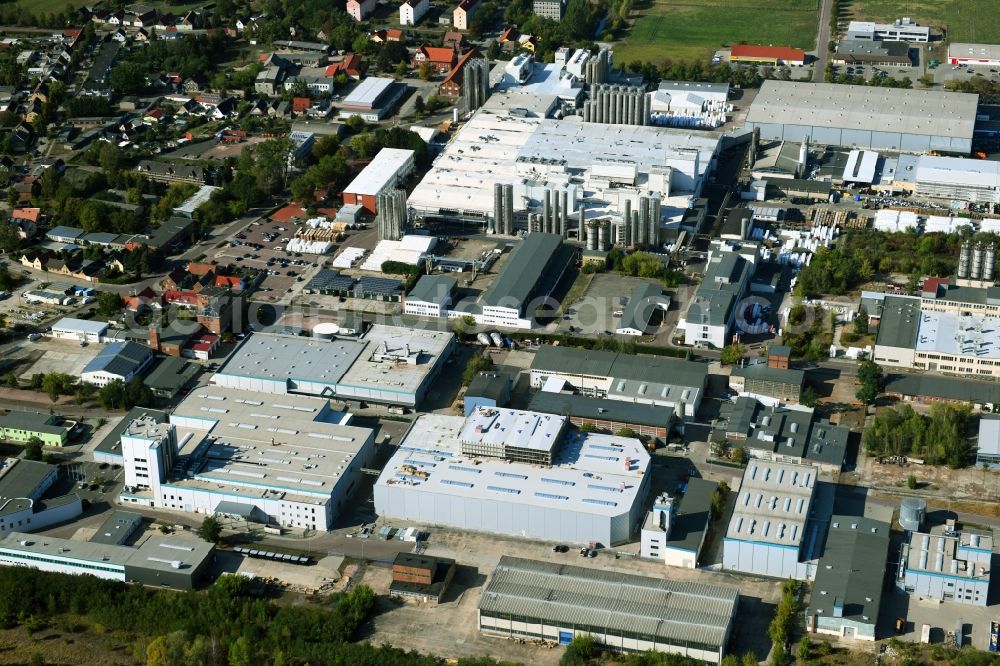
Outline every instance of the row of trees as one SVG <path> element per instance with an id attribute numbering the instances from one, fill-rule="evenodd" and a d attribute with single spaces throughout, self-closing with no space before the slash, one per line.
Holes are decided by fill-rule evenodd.
<path id="1" fill-rule="evenodd" d="M 788 651 L 788 647 L 799 616 L 800 610 L 799 596 L 801 582 L 792 580 L 787 580 L 782 585 L 782 596 L 776 608 L 774 617 L 768 628 L 768 635 L 772 642 L 771 663 L 777 666 L 782 666 L 791 662 L 791 656 Z"/>
<path id="2" fill-rule="evenodd" d="M 880 411 L 863 433 L 862 442 L 867 454 L 875 456 L 911 455 L 924 459 L 927 464 L 942 465 L 957 468 L 967 465 L 971 457 L 972 447 L 967 434 L 970 413 L 968 408 L 940 403 L 932 405 L 927 417 L 918 413 L 908 404 L 902 404 L 893 409 Z"/>
<path id="3" fill-rule="evenodd" d="M 76 403 L 81 404 L 95 398 L 106 409 L 119 409 L 126 410 L 136 406 L 149 407 L 154 404 L 154 397 L 148 387 L 138 377 L 126 384 L 120 380 L 115 380 L 100 388 L 66 373 L 36 373 L 31 376 L 29 386 L 32 390 L 44 392 L 54 403 L 62 396 L 73 396 Z M 3 377 L 3 384 L 9 388 L 20 388 L 20 382 L 15 374 L 9 373 Z"/>
<path id="4" fill-rule="evenodd" d="M 609 251 L 607 261 L 612 270 L 627 276 L 659 280 L 666 286 L 672 288 L 677 287 L 684 277 L 682 272 L 671 269 L 669 263 L 662 260 L 647 252 L 633 252 L 628 254 L 621 248 L 616 246 Z"/>
<path id="5" fill-rule="evenodd" d="M 808 306 L 798 303 L 791 308 L 782 340 L 792 351 L 792 355 L 803 359 L 817 361 L 827 356 L 833 335 L 832 319 L 833 315 L 820 306 Z"/>

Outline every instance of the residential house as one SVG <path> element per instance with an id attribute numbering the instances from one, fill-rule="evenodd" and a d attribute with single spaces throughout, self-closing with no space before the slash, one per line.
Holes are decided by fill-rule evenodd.
<path id="1" fill-rule="evenodd" d="M 401 25 L 417 25 L 430 8 L 430 4 L 429 0 L 403 0 L 399 10 L 399 21 Z"/>
<path id="2" fill-rule="evenodd" d="M 478 11 L 481 6 L 480 0 L 461 0 L 453 12 L 453 27 L 458 30 L 468 30 L 474 16 Z"/>
<path id="3" fill-rule="evenodd" d="M 401 43 L 405 42 L 406 36 L 403 30 L 389 28 L 391 29 L 382 29 L 375 31 L 370 34 L 370 41 L 376 43 L 397 42 Z"/>
<path id="4" fill-rule="evenodd" d="M 465 53 L 448 74 L 439 87 L 439 94 L 443 96 L 456 99 L 462 96 L 462 88 L 465 67 L 472 58 L 482 57 L 476 49 L 471 49 Z"/>
<path id="5" fill-rule="evenodd" d="M 312 101 L 309 97 L 293 97 L 292 102 L 292 111 L 296 114 L 301 114 L 306 112 L 311 105 Z"/>
<path id="6" fill-rule="evenodd" d="M 443 47 L 452 49 L 453 51 L 460 52 L 465 43 L 465 39 L 462 33 L 455 31 L 447 31 L 444 36 L 442 43 Z"/>
<path id="7" fill-rule="evenodd" d="M 425 63 L 429 64 L 436 73 L 443 75 L 448 73 L 456 63 L 458 59 L 458 53 L 453 49 L 442 47 L 434 47 L 424 44 L 417 48 L 413 56 L 412 61 L 414 67 L 418 68 Z"/>
<path id="8" fill-rule="evenodd" d="M 335 77 L 340 74 L 344 74 L 349 78 L 355 80 L 360 80 L 363 75 L 363 62 L 360 56 L 354 53 L 345 55 L 342 61 L 328 66 L 325 71 L 326 77 Z"/>
<path id="9" fill-rule="evenodd" d="M 377 5 L 377 0 L 347 0 L 346 6 L 346 10 L 349 16 L 354 20 L 359 22 L 365 20 L 375 9 Z"/>
<path id="10" fill-rule="evenodd" d="M 27 252 L 23 253 L 20 259 L 20 265 L 40 271 L 44 271 L 50 256 L 48 252 L 37 250 Z"/>

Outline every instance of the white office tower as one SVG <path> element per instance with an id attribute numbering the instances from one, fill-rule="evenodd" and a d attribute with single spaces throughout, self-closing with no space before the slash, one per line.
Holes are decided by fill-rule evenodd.
<path id="1" fill-rule="evenodd" d="M 149 416 L 143 415 L 132 422 L 121 435 L 121 445 L 125 475 L 125 487 L 135 489 L 150 489 L 154 497 L 160 496 L 160 486 L 177 459 L 178 445 L 175 426 L 167 423 L 158 423 Z"/>

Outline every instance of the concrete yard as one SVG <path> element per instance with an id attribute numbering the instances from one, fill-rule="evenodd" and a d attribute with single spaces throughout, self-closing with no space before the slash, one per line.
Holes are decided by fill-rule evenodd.
<path id="1" fill-rule="evenodd" d="M 87 363 L 100 351 L 102 345 L 90 345 L 82 348 L 79 343 L 66 340 L 57 340 L 44 337 L 32 343 L 26 345 L 16 353 L 31 357 L 40 356 L 28 367 L 22 368 L 18 378 L 27 382 L 35 374 L 64 373 L 78 377 Z"/>
<path id="2" fill-rule="evenodd" d="M 563 310 L 564 316 L 557 324 L 559 332 L 568 333 L 572 327 L 574 333 L 601 334 L 607 331 L 614 333 L 622 319 L 613 315 L 624 310 L 623 299 L 627 299 L 636 285 L 650 282 L 650 280 L 628 277 L 609 272 L 596 274 L 587 286 L 582 295 L 571 303 L 564 303 Z M 655 335 L 663 330 L 651 329 L 651 335 Z M 586 274 L 581 274 L 577 280 L 586 279 Z"/>

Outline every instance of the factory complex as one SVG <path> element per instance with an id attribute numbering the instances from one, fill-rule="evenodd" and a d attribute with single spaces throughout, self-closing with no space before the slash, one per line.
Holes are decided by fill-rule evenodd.
<path id="1" fill-rule="evenodd" d="M 594 542 L 608 546 L 626 542 L 633 536 L 643 511 L 643 502 L 649 486 L 649 455 L 638 439 L 568 430 L 566 417 L 500 408 L 479 408 L 467 418 L 432 414 L 419 415 L 375 485 L 375 510 L 382 516 L 440 526 L 551 541 Z"/>
<path id="2" fill-rule="evenodd" d="M 360 336 L 323 335 L 311 338 L 258 332 L 246 338 L 214 375 L 212 381 L 216 386 L 274 394 L 294 394 L 348 400 L 358 400 L 410 407 L 418 405 L 455 347 L 455 338 L 452 333 L 375 324 Z"/>

